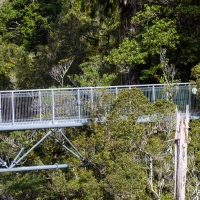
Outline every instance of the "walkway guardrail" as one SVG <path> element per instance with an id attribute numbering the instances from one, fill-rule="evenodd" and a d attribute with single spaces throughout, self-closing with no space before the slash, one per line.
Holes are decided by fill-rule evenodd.
<path id="1" fill-rule="evenodd" d="M 180 111 L 184 112 L 187 104 L 191 110 L 192 106 L 192 85 L 189 83 L 177 83 L 169 89 L 163 84 L 133 85 L 98 87 L 65 88 L 53 89 L 18 90 L 0 91 L 0 131 L 9 130 L 31 129 L 42 128 L 64 127 L 77 126 L 81 126 L 86 122 L 90 120 L 92 116 L 92 106 L 94 102 L 100 105 L 101 103 L 100 98 L 102 93 L 98 91 L 105 90 L 115 98 L 116 98 L 121 89 L 139 88 L 144 94 L 153 103 L 158 99 L 166 98 L 167 99 L 172 98 L 173 102 L 177 105 Z"/>

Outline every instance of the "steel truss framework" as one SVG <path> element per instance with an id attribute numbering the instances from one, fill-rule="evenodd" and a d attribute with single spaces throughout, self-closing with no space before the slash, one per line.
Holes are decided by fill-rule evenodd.
<path id="1" fill-rule="evenodd" d="M 186 105 L 189 105 L 190 112 L 195 110 L 196 99 L 192 92 L 192 84 L 188 83 L 175 83 L 170 89 L 170 91 L 166 90 L 166 85 L 162 84 L 138 85 L 117 86 L 101 87 L 70 88 L 52 89 L 22 90 L 4 91 L 0 91 L 0 131 L 7 131 L 32 129 L 33 131 L 27 139 L 23 146 L 10 165 L 0 158 L 0 172 L 24 171 L 48 169 L 69 168 L 70 164 L 60 164 L 37 166 L 17 167 L 22 160 L 33 150 L 47 138 L 51 138 L 74 156 L 82 161 L 82 166 L 86 166 L 86 162 L 81 154 L 65 135 L 62 130 L 62 127 L 70 127 L 83 126 L 86 122 L 90 122 L 93 117 L 93 110 L 101 108 L 102 104 L 102 96 L 105 92 L 111 95 L 112 99 L 116 99 L 119 92 L 123 89 L 139 88 L 146 97 L 153 103 L 158 99 L 168 99 L 172 97 L 173 102 L 177 105 L 178 109 L 184 113 Z M 37 133 L 39 129 L 42 130 L 46 128 L 48 130 L 40 140 L 28 150 L 28 145 L 31 140 Z M 59 133 L 66 143 L 62 142 L 51 133 Z M 107 111 L 109 111 L 109 102 L 107 106 Z M 190 119 L 196 117 L 191 114 Z M 143 122 L 143 119 L 138 120 Z M 65 143 L 69 144 L 66 147 Z"/>
<path id="2" fill-rule="evenodd" d="M 47 138 L 49 137 L 52 139 L 69 152 L 77 158 L 81 160 L 83 164 L 85 163 L 85 159 L 84 158 L 78 150 L 66 136 L 63 132 L 61 128 L 57 128 L 59 129 L 52 129 L 44 133 L 46 134 L 39 140 L 38 140 L 36 144 L 35 144 L 29 149 L 25 152 L 25 149 L 26 151 L 28 145 L 33 137 L 37 135 L 38 129 L 32 131 L 32 132 L 24 144 L 19 152 L 9 166 L 4 160 L 0 158 L 0 163 L 1 169 L 0 167 L 0 172 L 8 172 L 27 171 L 34 170 L 53 169 L 68 168 L 71 166 L 68 164 L 60 164 L 56 163 L 53 165 L 35 166 L 17 167 L 21 161 L 33 150 Z M 51 133 L 57 133 L 61 135 L 62 136 L 62 140 L 66 142 L 70 148 L 68 147 L 55 136 Z"/>

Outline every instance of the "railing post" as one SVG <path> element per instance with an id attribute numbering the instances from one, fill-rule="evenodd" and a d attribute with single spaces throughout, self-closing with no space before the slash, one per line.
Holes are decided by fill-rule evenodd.
<path id="1" fill-rule="evenodd" d="M 42 118 L 42 110 L 41 97 L 41 91 L 39 89 L 39 119 L 41 122 Z"/>
<path id="2" fill-rule="evenodd" d="M 90 92 L 91 90 L 91 111 L 90 112 L 93 112 L 93 105 L 94 99 L 93 88 L 91 88 Z M 91 113 L 90 114 L 91 117 Z M 92 113 L 92 114 L 93 114 L 94 113 Z"/>
<path id="3" fill-rule="evenodd" d="M 81 115 L 80 106 L 80 89 L 78 89 L 78 95 L 77 93 L 78 97 L 78 121 L 80 122 Z"/>
<path id="4" fill-rule="evenodd" d="M 155 86 L 153 84 L 152 89 L 152 103 L 155 103 Z"/>
<path id="5" fill-rule="evenodd" d="M 91 100 L 92 104 L 94 100 L 93 89 L 94 88 L 91 88 Z"/>
<path id="6" fill-rule="evenodd" d="M 116 87 L 115 91 L 116 89 L 116 99 L 118 95 L 118 88 Z"/>
<path id="7" fill-rule="evenodd" d="M 55 113 L 54 100 L 54 90 L 52 90 L 52 123 L 54 123 L 55 119 Z"/>
<path id="8" fill-rule="evenodd" d="M 15 118 L 14 105 L 14 93 L 12 90 L 12 94 L 11 92 L 12 95 L 11 97 L 12 111 L 12 123 L 14 126 Z"/>
<path id="9" fill-rule="evenodd" d="M 189 100 L 188 98 L 189 102 L 188 103 L 189 107 L 189 111 L 193 110 L 192 109 L 191 104 L 191 94 L 192 96 L 191 88 L 191 84 L 189 82 L 189 88 L 188 86 L 189 92 Z"/>

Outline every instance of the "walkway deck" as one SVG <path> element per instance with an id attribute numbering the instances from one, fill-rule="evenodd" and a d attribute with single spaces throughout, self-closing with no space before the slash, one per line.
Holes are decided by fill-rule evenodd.
<path id="1" fill-rule="evenodd" d="M 86 122 L 91 120 L 92 114 L 92 105 L 94 102 L 100 106 L 101 103 L 102 91 L 106 91 L 114 96 L 112 97 L 117 99 L 117 95 L 122 89 L 137 88 L 141 89 L 146 97 L 148 97 L 153 104 L 157 99 L 168 98 L 169 94 L 163 90 L 165 85 L 159 84 L 153 84 L 149 85 L 133 85 L 121 86 L 99 87 L 66 88 L 58 89 L 48 89 L 26 90 L 0 91 L 0 131 L 28 129 L 48 128 L 82 126 Z M 174 103 L 177 104 L 180 111 L 184 112 L 187 104 L 191 110 L 192 104 L 192 91 L 191 93 L 192 86 L 188 83 L 177 83 L 172 90 L 174 98 L 173 99 Z"/>

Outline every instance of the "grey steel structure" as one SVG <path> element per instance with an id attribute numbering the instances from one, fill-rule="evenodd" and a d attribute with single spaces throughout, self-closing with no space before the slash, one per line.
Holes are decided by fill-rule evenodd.
<path id="1" fill-rule="evenodd" d="M 185 112 L 186 105 L 189 105 L 190 111 L 192 110 L 192 85 L 189 83 L 176 83 L 178 84 L 168 86 L 161 84 L 116 86 L 102 87 L 89 87 L 73 88 L 51 89 L 22 90 L 4 91 L 0 91 L 0 131 L 7 131 L 18 130 L 33 129 L 33 132 L 32 132 L 20 151 L 9 166 L 4 160 L 0 158 L 0 172 L 9 172 L 16 171 L 49 169 L 68 168 L 69 164 L 59 164 L 43 166 L 16 167 L 32 150 L 48 137 L 52 139 L 76 157 L 81 160 L 82 164 L 85 165 L 85 160 L 81 154 L 62 131 L 61 127 L 68 127 L 83 126 L 86 122 L 90 122 L 94 117 L 94 112 L 102 108 L 103 105 L 107 112 L 109 110 L 110 102 L 117 98 L 119 92 L 123 89 L 139 88 L 149 100 L 153 103 L 158 99 L 172 99 L 177 106 L 179 111 Z M 38 129 L 47 129 L 47 131 L 43 137 L 33 146 L 27 151 L 27 147 L 30 141 L 37 132 Z M 63 139 L 62 141 L 55 137 L 55 132 L 60 134 Z M 109 99 L 106 103 L 104 97 L 109 94 Z"/>
<path id="2" fill-rule="evenodd" d="M 90 121 L 92 114 L 92 105 L 94 102 L 99 103 L 102 94 L 102 90 L 107 92 L 113 95 L 113 98 L 116 98 L 121 89 L 137 88 L 141 89 L 145 96 L 153 103 L 158 99 L 167 98 L 171 95 L 175 104 L 177 104 L 178 110 L 185 112 L 186 105 L 191 106 L 191 84 L 187 83 L 177 83 L 172 87 L 170 91 L 165 90 L 165 85 L 160 84 L 144 85 L 113 86 L 105 87 L 90 87 L 74 88 L 52 89 L 24 90 L 0 91 L 0 131 L 28 129 L 51 128 L 81 126 L 86 122 Z"/>

